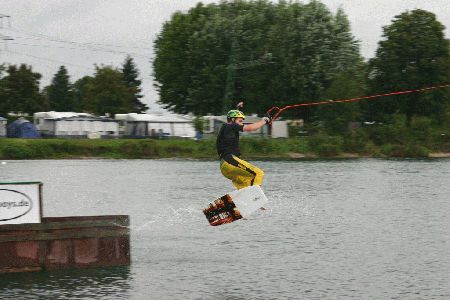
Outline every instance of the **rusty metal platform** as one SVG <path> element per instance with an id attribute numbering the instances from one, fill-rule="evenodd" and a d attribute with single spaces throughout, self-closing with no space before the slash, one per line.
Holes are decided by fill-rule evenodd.
<path id="1" fill-rule="evenodd" d="M 41 224 L 0 225 L 0 273 L 48 270 L 67 268 L 100 267 L 126 265 L 130 265 L 130 241 L 129 216 L 123 215 L 113 216 L 92 216 L 70 217 L 58 217 L 42 218 Z"/>

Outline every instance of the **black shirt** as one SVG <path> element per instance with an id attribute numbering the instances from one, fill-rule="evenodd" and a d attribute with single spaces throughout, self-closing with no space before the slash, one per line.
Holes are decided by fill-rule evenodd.
<path id="1" fill-rule="evenodd" d="M 218 133 L 216 144 L 218 154 L 221 158 L 226 155 L 231 154 L 236 156 L 240 156 L 239 143 L 239 132 L 243 130 L 244 125 L 240 125 L 235 123 L 224 123 Z"/>

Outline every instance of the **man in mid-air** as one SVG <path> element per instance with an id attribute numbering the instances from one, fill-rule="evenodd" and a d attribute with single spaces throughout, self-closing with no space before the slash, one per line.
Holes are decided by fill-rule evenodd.
<path id="1" fill-rule="evenodd" d="M 216 144 L 218 153 L 220 157 L 220 168 L 221 172 L 226 178 L 230 179 L 235 187 L 239 189 L 254 185 L 261 185 L 263 181 L 264 173 L 261 169 L 240 158 L 239 141 L 239 132 L 244 131 L 255 131 L 267 124 L 271 123 L 271 118 L 267 116 L 262 118 L 260 121 L 250 124 L 242 124 L 246 116 L 239 110 L 230 110 L 227 114 L 227 123 L 223 124 L 218 134 Z M 244 105 L 241 101 L 236 107 L 240 108 Z"/>

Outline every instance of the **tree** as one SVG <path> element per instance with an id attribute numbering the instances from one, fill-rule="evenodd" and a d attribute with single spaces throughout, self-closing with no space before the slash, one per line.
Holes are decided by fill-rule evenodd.
<path id="1" fill-rule="evenodd" d="M 186 13 L 178 12 L 166 23 L 155 41 L 155 53 L 154 68 L 155 86 L 160 95 L 160 102 L 165 108 L 178 113 L 192 113 L 199 115 L 210 113 L 219 114 L 229 109 L 239 100 L 245 100 L 247 113 L 264 113 L 269 107 L 302 102 L 310 102 L 323 99 L 326 91 L 336 76 L 345 72 L 355 72 L 362 62 L 357 41 L 352 36 L 347 18 L 341 10 L 334 16 L 324 5 L 315 0 L 307 4 L 282 1 L 276 4 L 269 1 L 236 1 L 205 5 L 199 4 Z M 309 119 L 313 117 L 315 110 L 297 110 L 291 112 Z"/>
<path id="2" fill-rule="evenodd" d="M 4 90 L 4 95 L 2 101 L 6 104 L 3 109 L 10 113 L 10 111 L 21 112 L 31 114 L 35 112 L 45 110 L 47 107 L 44 97 L 40 94 L 39 87 L 39 81 L 42 75 L 32 71 L 32 67 L 22 64 L 20 66 L 10 65 L 7 69 L 7 75 L 2 79 L 2 83 Z"/>
<path id="3" fill-rule="evenodd" d="M 4 76 L 4 72 L 6 68 L 4 65 L 0 65 L 0 118 L 1 116 L 5 117 L 6 116 L 8 112 L 7 97 L 5 83 Z"/>
<path id="4" fill-rule="evenodd" d="M 140 101 L 143 96 L 141 93 L 142 89 L 141 88 L 141 80 L 138 79 L 139 73 L 133 60 L 130 56 L 127 56 L 123 64 L 121 69 L 124 79 L 125 83 L 133 94 L 133 101 L 132 105 L 133 107 L 130 112 L 134 112 L 139 113 L 145 112 L 149 107 Z"/>
<path id="5" fill-rule="evenodd" d="M 185 14 L 178 12 L 173 15 L 170 21 L 165 23 L 161 33 L 157 38 L 154 45 L 156 56 L 153 65 L 154 75 L 156 79 L 154 86 L 159 91 L 160 97 L 160 102 L 165 108 L 178 113 L 186 113 L 195 110 L 198 101 L 204 102 L 203 107 L 207 106 L 211 106 L 215 99 L 201 97 L 188 97 L 193 94 L 204 84 L 201 79 L 202 67 L 208 64 L 201 64 L 201 56 L 191 54 L 189 48 L 195 47 L 196 43 L 189 41 L 200 36 L 200 32 L 206 21 L 209 10 L 203 4 L 199 3 L 195 8 L 191 9 L 189 13 Z M 216 74 L 222 74 L 221 67 L 216 65 Z M 212 48 L 217 50 L 222 48 Z M 202 53 L 206 55 L 209 53 Z"/>
<path id="6" fill-rule="evenodd" d="M 127 113 L 133 110 L 133 93 L 124 82 L 122 73 L 118 70 L 107 66 L 105 67 L 97 67 L 93 79 L 89 81 L 85 87 L 86 89 L 86 93 L 84 101 L 86 108 L 93 113 L 98 114 L 107 114 Z"/>
<path id="7" fill-rule="evenodd" d="M 324 121 L 326 127 L 332 134 L 341 133 L 346 130 L 349 122 L 359 121 L 361 117 L 361 109 L 359 103 L 339 103 L 333 104 L 324 105 L 318 108 L 318 116 L 320 120 Z M 355 74 L 340 74 L 334 78 L 330 86 L 326 91 L 327 99 L 332 100 L 348 99 L 359 95 L 363 95 L 364 90 L 363 88 L 364 84 L 357 80 L 356 81 L 358 75 L 361 81 L 362 77 L 361 74 Z"/>
<path id="8" fill-rule="evenodd" d="M 54 76 L 50 85 L 46 88 L 46 92 L 49 104 L 51 110 L 58 111 L 76 111 L 76 105 L 72 86 L 70 82 L 69 76 L 67 70 L 64 66 L 61 66 L 58 71 Z"/>
<path id="9" fill-rule="evenodd" d="M 345 99 L 363 95 L 365 90 L 366 80 L 365 81 L 366 66 L 359 54 L 359 46 L 350 32 L 350 25 L 347 17 L 342 9 L 339 8 L 334 19 L 333 33 L 335 36 L 330 47 L 333 53 L 334 61 L 333 67 L 330 71 L 332 77 L 324 93 L 327 100 L 334 100 Z M 359 121 L 361 117 L 361 111 L 359 103 L 349 103 L 343 104 L 335 104 L 325 105 L 317 108 L 317 116 L 319 120 L 324 121 L 326 128 L 333 133 L 340 133 L 346 130 L 349 122 L 355 121 Z"/>
<path id="10" fill-rule="evenodd" d="M 409 90 L 447 83 L 449 78 L 448 71 L 450 67 L 449 42 L 444 36 L 444 26 L 438 21 L 433 13 L 419 9 L 405 12 L 394 17 L 392 24 L 383 28 L 383 40 L 379 42 L 376 57 L 369 62 L 369 81 L 372 92 L 385 92 L 399 90 Z M 449 99 L 445 91 L 438 90 L 433 92 L 411 94 L 400 96 L 393 96 L 368 103 L 366 110 L 369 116 L 375 120 L 386 120 L 387 115 L 395 113 L 405 114 L 408 126 L 414 116 L 433 116 L 441 121 L 445 106 Z"/>
<path id="11" fill-rule="evenodd" d="M 75 111 L 80 111 L 85 112 L 94 111 L 94 107 L 92 102 L 89 102 L 89 91 L 92 84 L 93 78 L 94 77 L 88 76 L 84 76 L 76 81 L 73 86 L 74 96 L 75 107 L 76 107 Z"/>
<path id="12" fill-rule="evenodd" d="M 195 117 L 193 120 L 193 125 L 196 131 L 203 133 L 207 120 L 206 120 L 202 117 Z"/>

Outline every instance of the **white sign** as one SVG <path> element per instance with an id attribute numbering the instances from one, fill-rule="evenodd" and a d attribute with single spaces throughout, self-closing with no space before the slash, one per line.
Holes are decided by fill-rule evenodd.
<path id="1" fill-rule="evenodd" d="M 40 183 L 0 183 L 0 225 L 10 224 L 41 223 L 41 206 L 40 191 L 42 184 Z"/>

